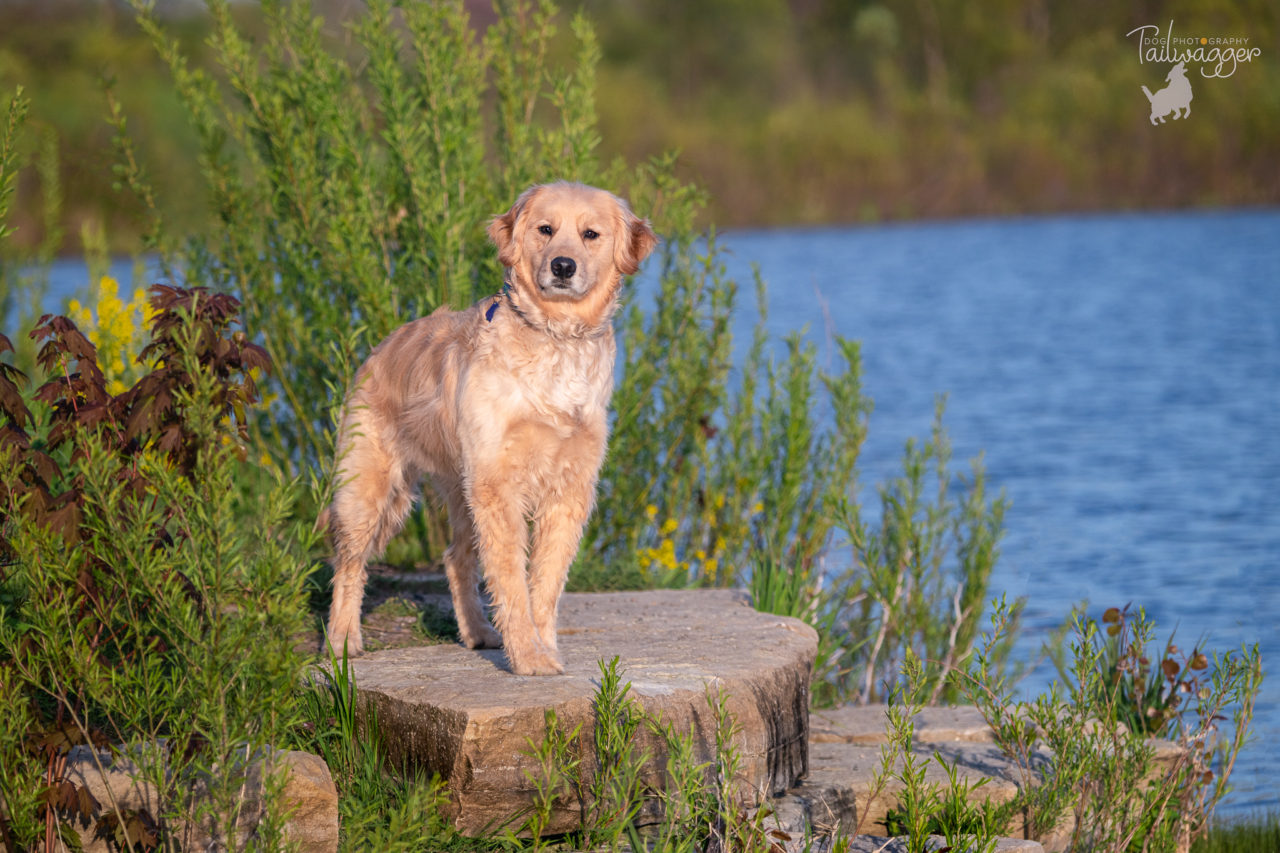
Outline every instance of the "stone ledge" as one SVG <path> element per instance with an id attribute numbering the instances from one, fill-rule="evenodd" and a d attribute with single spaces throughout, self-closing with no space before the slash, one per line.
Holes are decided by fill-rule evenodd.
<path id="1" fill-rule="evenodd" d="M 788 795 L 774 800 L 769 806 L 770 812 L 764 819 L 765 830 L 774 846 L 774 853 L 832 853 L 838 842 L 847 853 L 906 853 L 910 849 L 906 838 L 869 834 L 835 837 L 821 834 L 814 829 L 805 803 L 796 796 Z M 1045 853 L 1044 847 L 1037 841 L 1003 837 L 997 839 L 994 853 Z M 939 836 L 931 836 L 926 842 L 930 851 L 939 851 L 946 847 L 945 839 Z M 975 845 L 968 846 L 958 845 L 949 853 L 978 853 Z"/>
<path id="2" fill-rule="evenodd" d="M 902 783 L 891 779 L 876 798 L 871 797 L 873 775 L 880 762 L 880 745 L 887 742 L 887 707 L 883 705 L 849 706 L 813 712 L 811 719 L 810 775 L 784 797 L 775 801 L 779 814 L 787 814 L 792 827 L 810 827 L 813 831 L 884 832 L 885 811 L 897 805 Z M 1039 773 L 1051 759 L 1051 753 L 1043 747 L 1034 755 L 1032 779 L 1023 780 L 1017 767 L 1001 755 L 979 711 L 970 706 L 924 708 L 913 720 L 915 752 L 926 758 L 937 752 L 949 763 L 956 762 L 960 776 L 970 781 L 989 779 L 974 795 L 1006 802 L 1022 783 L 1039 784 Z M 1153 774 L 1166 773 L 1186 754 L 1182 747 L 1167 740 L 1150 738 L 1146 741 L 1153 750 Z M 1073 823 L 1070 815 L 1031 850 L 1063 851 L 1070 836 Z M 946 782 L 940 767 L 931 760 L 925 782 Z M 1015 816 L 1012 833 L 1023 834 L 1020 818 Z"/>
<path id="3" fill-rule="evenodd" d="M 560 609 L 560 649 L 567 670 L 563 676 L 521 677 L 508 672 L 500 650 L 471 651 L 454 644 L 377 651 L 351 661 L 365 721 L 374 713 L 391 763 L 440 775 L 449 783 L 449 815 L 460 830 L 474 835 L 519 825 L 535 791 L 528 774 L 537 772 L 529 741 L 539 742 L 545 733 L 544 712 L 553 708 L 562 730 L 591 732 L 600 661 L 619 657 L 619 672 L 644 710 L 682 732 L 695 731 L 698 762 L 711 758 L 715 741 L 714 720 L 707 703 L 707 691 L 723 691 L 739 729 L 732 741 L 741 761 L 733 789 L 745 806 L 793 786 L 808 768 L 808 685 L 817 642 L 816 632 L 800 621 L 751 610 L 743 594 L 730 591 L 660 591 L 564 595 Z M 666 758 L 662 740 L 644 730 L 637 744 L 654 755 L 644 778 L 660 787 Z M 570 831 L 579 825 L 577 805 L 563 804 L 553 814 L 549 832 Z M 585 778 L 594 773 L 594 756 L 588 736 L 576 742 Z M 649 803 L 641 818 L 656 818 L 656 804 Z"/>
<path id="4" fill-rule="evenodd" d="M 810 774 L 788 793 L 800 802 L 812 826 L 818 832 L 883 832 L 887 810 L 898 806 L 903 784 L 891 777 L 874 797 L 873 777 L 882 760 L 879 747 L 844 743 L 812 744 L 810 756 Z M 975 794 L 978 798 L 1004 803 L 1015 795 L 1021 782 L 1016 768 L 991 744 L 958 742 L 918 747 L 917 754 L 928 761 L 924 783 L 943 785 L 948 779 L 932 756 L 935 751 L 949 764 L 955 763 L 959 778 L 975 783 L 982 779 L 988 780 Z M 900 769 L 903 761 L 899 755 L 896 767 Z M 1014 826 L 1014 834 L 1019 834 L 1020 827 Z"/>
<path id="5" fill-rule="evenodd" d="M 888 727 L 887 706 L 882 704 L 850 705 L 811 712 L 811 742 L 818 743 L 880 744 L 886 742 L 886 731 Z M 937 706 L 924 708 L 913 718 L 915 743 L 970 742 L 991 742 L 991 731 L 978 709 L 972 706 Z"/>

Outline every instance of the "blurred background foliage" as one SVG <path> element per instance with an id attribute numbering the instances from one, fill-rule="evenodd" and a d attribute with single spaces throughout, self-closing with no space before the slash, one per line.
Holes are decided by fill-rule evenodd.
<path id="1" fill-rule="evenodd" d="M 624 144 L 631 155 L 655 145 L 681 149 L 691 174 L 711 189 L 715 222 L 777 224 L 1079 210 L 1275 202 L 1280 196 L 1280 167 L 1271 153 L 1280 137 L 1280 71 L 1276 4 L 1251 0 L 1200 0 L 1126 3 L 1013 0 L 967 3 L 950 0 L 748 0 L 682 4 L 672 0 L 588 1 L 602 34 L 601 123 L 606 145 Z M 1175 35 L 1246 36 L 1262 55 L 1227 79 L 1204 80 L 1193 70 L 1195 121 L 1152 130 L 1140 85 L 1162 88 L 1169 64 L 1139 64 L 1135 28 L 1173 20 Z"/>
<path id="2" fill-rule="evenodd" d="M 680 152 L 677 175 L 709 191 L 705 220 L 722 226 L 841 222 L 1038 212 L 1274 203 L 1280 198 L 1280 26 L 1280 7 L 1270 0 L 1178 0 L 1128 3 L 991 0 L 979 4 L 942 0 L 712 0 L 690 4 L 676 0 L 585 0 L 563 4 L 561 33 L 579 7 L 594 21 L 602 52 L 597 81 L 601 161 L 643 162 L 672 149 Z M 80 252 L 86 227 L 107 235 L 115 252 L 134 245 L 148 225 L 136 198 L 113 190 L 113 153 L 104 81 L 112 81 L 132 136 L 155 182 L 167 229 L 177 233 L 199 227 L 207 211 L 196 162 L 198 145 L 163 66 L 122 0 L 0 0 L 0 90 L 23 84 L 33 105 L 26 145 L 43 147 L 55 170 L 26 170 L 18 188 L 10 249 Z M 1203 79 L 1193 68 L 1194 118 L 1153 129 L 1140 87 L 1162 88 L 1167 64 L 1139 64 L 1135 27 L 1155 24 L 1163 33 L 1172 19 L 1176 35 L 1246 37 L 1262 54 L 1225 79 Z M 160 0 L 156 9 L 195 67 L 210 60 L 211 21 L 203 4 Z M 327 34 L 340 44 L 356 40 L 346 23 L 365 7 L 355 0 L 320 0 Z M 261 25 L 254 4 L 232 3 L 229 9 L 250 38 Z M 59 181 L 62 208 L 47 216 L 41 182 Z M 487 0 L 466 3 L 479 30 L 495 18 Z M 566 36 L 551 47 L 571 59 L 577 41 Z"/>

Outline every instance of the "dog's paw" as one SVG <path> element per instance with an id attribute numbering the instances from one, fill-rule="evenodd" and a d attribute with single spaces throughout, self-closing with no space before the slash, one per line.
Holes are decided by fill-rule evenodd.
<path id="1" fill-rule="evenodd" d="M 530 676 L 551 675 L 563 674 L 565 667 L 557 655 L 542 648 L 538 648 L 518 656 L 508 655 L 513 674 Z"/>
<path id="2" fill-rule="evenodd" d="M 484 624 L 477 629 L 467 632 L 461 636 L 462 644 L 469 649 L 500 648 L 504 645 L 501 634 L 490 625 Z"/>
<path id="3" fill-rule="evenodd" d="M 361 631 L 357 630 L 348 633 L 344 636 L 330 633 L 322 651 L 330 653 L 339 660 L 343 657 L 344 645 L 347 657 L 353 657 L 361 655 L 364 649 Z"/>

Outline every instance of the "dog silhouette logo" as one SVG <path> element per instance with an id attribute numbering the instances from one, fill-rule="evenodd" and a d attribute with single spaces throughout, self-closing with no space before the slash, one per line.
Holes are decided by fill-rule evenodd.
<path id="1" fill-rule="evenodd" d="M 1191 86 L 1186 74 L 1185 62 L 1179 61 L 1169 72 L 1166 78 L 1168 85 L 1153 94 L 1144 84 L 1141 88 L 1151 104 L 1150 120 L 1152 125 L 1156 124 L 1158 119 L 1160 123 L 1165 123 L 1165 116 L 1171 113 L 1174 119 L 1185 118 L 1190 115 L 1190 103 L 1193 97 Z"/>

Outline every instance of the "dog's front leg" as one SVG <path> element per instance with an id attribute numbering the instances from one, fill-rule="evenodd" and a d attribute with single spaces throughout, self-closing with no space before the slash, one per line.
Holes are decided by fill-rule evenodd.
<path id="1" fill-rule="evenodd" d="M 592 507 L 594 490 L 594 477 L 588 488 L 577 493 L 558 493 L 545 497 L 534 521 L 534 537 L 530 565 L 530 595 L 533 620 L 539 637 L 545 646 L 553 652 L 557 652 L 557 609 L 570 567 L 576 555 L 584 527 Z"/>
<path id="2" fill-rule="evenodd" d="M 528 529 L 519 495 L 513 493 L 509 471 L 477 472 L 469 490 L 469 499 L 486 585 L 493 601 L 495 618 L 512 671 L 519 675 L 549 675 L 563 672 L 563 666 L 555 653 L 543 644 L 534 625 L 526 576 L 526 557 L 528 541 Z"/>

